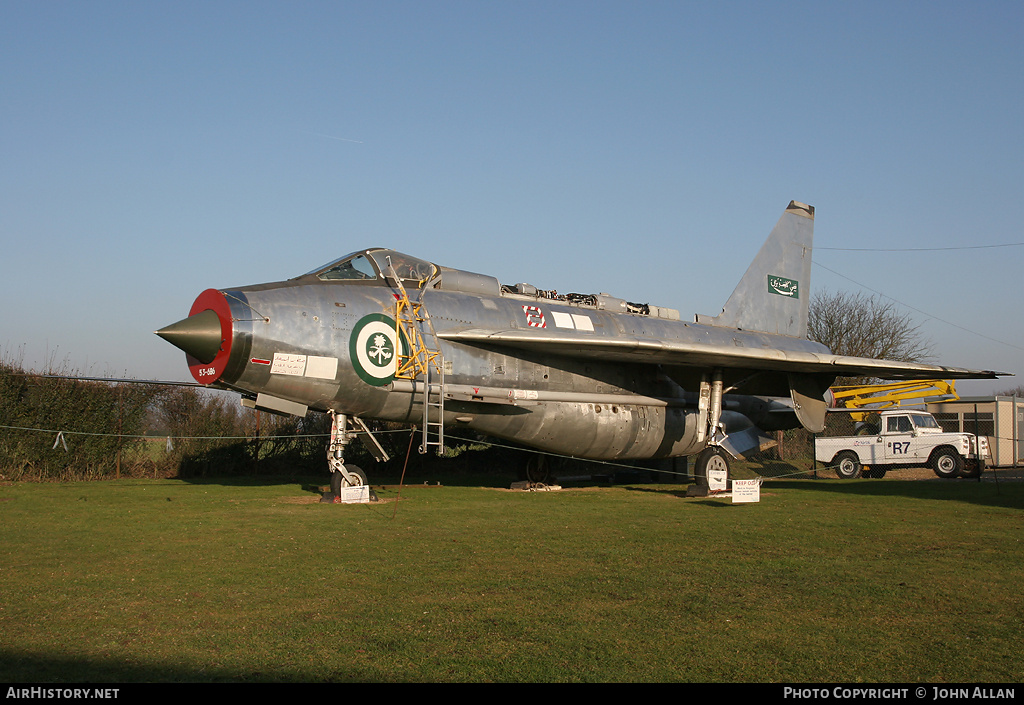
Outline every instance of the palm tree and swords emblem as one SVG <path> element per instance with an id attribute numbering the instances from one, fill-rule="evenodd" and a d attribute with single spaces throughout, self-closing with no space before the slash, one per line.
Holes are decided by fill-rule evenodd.
<path id="1" fill-rule="evenodd" d="M 408 346 L 404 340 L 399 344 L 396 340 L 396 324 L 394 319 L 381 313 L 364 315 L 355 325 L 350 340 L 350 357 L 353 367 L 360 378 L 365 382 L 374 386 L 384 386 L 393 380 L 396 369 L 396 359 Z"/>
<path id="2" fill-rule="evenodd" d="M 382 334 L 375 334 L 372 338 L 367 348 L 367 355 L 371 358 L 375 359 L 377 366 L 382 366 L 393 357 L 393 349 L 388 339 Z"/>

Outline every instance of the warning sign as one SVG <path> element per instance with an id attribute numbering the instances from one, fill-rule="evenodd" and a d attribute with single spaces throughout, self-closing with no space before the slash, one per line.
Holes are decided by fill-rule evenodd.
<path id="1" fill-rule="evenodd" d="M 760 488 L 761 480 L 758 478 L 748 480 L 733 480 L 732 495 L 732 499 L 733 503 L 740 503 L 759 502 L 760 498 Z"/>

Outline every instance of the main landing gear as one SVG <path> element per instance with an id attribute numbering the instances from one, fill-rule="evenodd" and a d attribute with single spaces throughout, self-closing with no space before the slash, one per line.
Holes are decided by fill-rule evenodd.
<path id="1" fill-rule="evenodd" d="M 717 369 L 712 371 L 710 380 L 706 374 L 701 381 L 698 405 L 700 438 L 705 439 L 708 444 L 696 457 L 694 464 L 694 472 L 695 484 L 687 491 L 687 496 L 707 496 L 710 490 L 709 473 L 724 471 L 728 483 L 729 469 L 729 462 L 727 454 L 718 444 L 726 436 L 721 422 L 723 389 L 722 371 Z"/>

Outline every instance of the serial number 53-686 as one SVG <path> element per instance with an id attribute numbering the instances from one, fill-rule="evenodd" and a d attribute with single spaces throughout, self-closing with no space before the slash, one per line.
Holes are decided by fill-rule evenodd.
<path id="1" fill-rule="evenodd" d="M 208 367 L 206 368 L 202 368 L 198 370 L 198 377 L 212 376 L 216 376 L 216 371 L 214 367 Z"/>

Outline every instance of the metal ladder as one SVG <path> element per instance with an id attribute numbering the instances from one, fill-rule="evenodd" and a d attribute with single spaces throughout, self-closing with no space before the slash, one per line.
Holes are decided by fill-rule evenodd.
<path id="1" fill-rule="evenodd" d="M 396 303 L 396 337 L 398 349 L 395 378 L 415 381 L 421 379 L 423 415 L 421 444 L 418 451 L 425 454 L 430 447 L 435 447 L 439 455 L 444 452 L 444 399 L 445 395 L 444 362 L 437 335 L 428 311 L 421 301 L 415 302 L 411 301 L 401 279 L 393 273 L 400 293 Z M 424 338 L 425 334 L 433 339 L 434 347 L 428 346 Z M 403 345 L 409 349 L 402 354 Z"/>
<path id="2" fill-rule="evenodd" d="M 432 382 L 431 366 L 427 367 L 423 381 L 423 430 L 419 452 L 426 453 L 431 446 L 436 447 L 438 456 L 443 454 L 445 449 L 444 442 L 444 405 L 445 389 L 443 357 L 439 356 L 440 364 L 436 371 L 439 382 Z M 431 418 L 433 409 L 433 421 Z"/>

